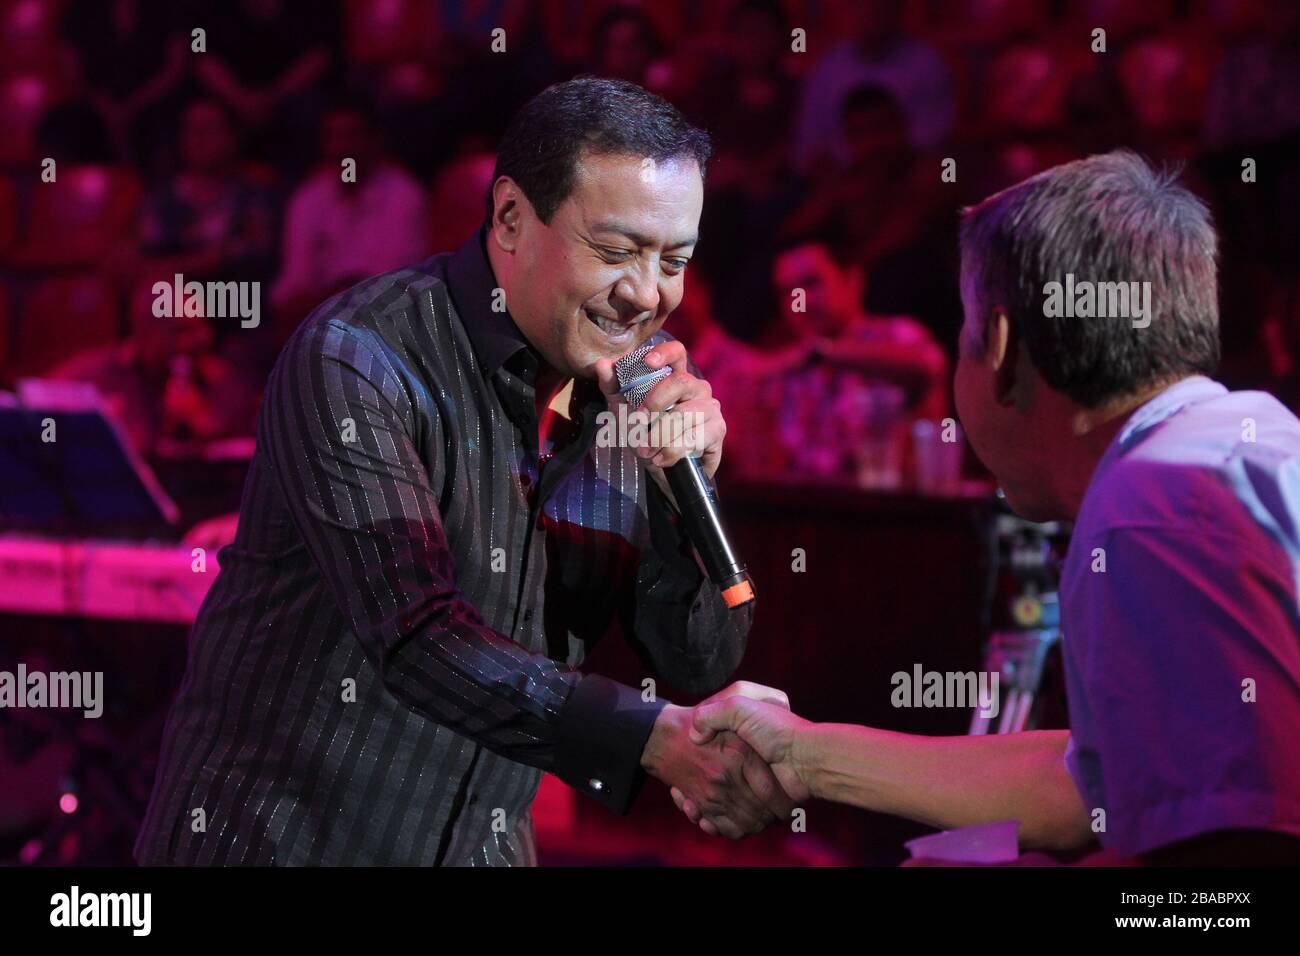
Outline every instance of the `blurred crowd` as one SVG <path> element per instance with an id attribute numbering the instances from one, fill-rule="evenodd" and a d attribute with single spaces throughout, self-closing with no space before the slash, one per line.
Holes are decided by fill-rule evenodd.
<path id="1" fill-rule="evenodd" d="M 630 79 L 666 97 L 715 137 L 699 246 L 682 306 L 666 328 L 684 340 L 728 408 L 730 467 L 746 472 L 849 477 L 867 486 L 898 487 L 951 409 L 948 383 L 960 322 L 956 238 L 959 208 L 1048 166 L 1122 145 L 1185 166 L 1185 180 L 1211 204 L 1221 229 L 1225 381 L 1270 389 L 1294 407 L 1300 400 L 1300 285 L 1297 280 L 1300 198 L 1300 5 L 1286 0 L 653 0 L 172 0 L 0 0 L 0 385 L 31 376 L 94 382 L 143 451 L 251 435 L 261 383 L 286 335 L 317 303 L 358 280 L 457 247 L 481 225 L 496 141 L 515 108 L 550 82 L 583 73 Z M 259 282 L 262 295 L 258 327 L 196 314 L 159 319 L 152 287 L 179 273 L 188 281 Z M 355 161 L 355 183 L 340 177 L 342 160 Z M 1243 181 L 1243 158 L 1255 161 L 1256 181 Z"/>

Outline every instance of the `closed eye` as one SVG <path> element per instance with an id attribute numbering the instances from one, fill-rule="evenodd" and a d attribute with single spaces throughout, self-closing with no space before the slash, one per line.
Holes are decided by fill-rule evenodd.
<path id="1" fill-rule="evenodd" d="M 609 247 L 598 247 L 597 249 L 604 258 L 619 262 L 625 261 L 636 254 L 634 251 Z M 671 275 L 678 275 L 686 268 L 690 260 L 682 257 L 670 257 L 662 259 L 666 271 Z"/>

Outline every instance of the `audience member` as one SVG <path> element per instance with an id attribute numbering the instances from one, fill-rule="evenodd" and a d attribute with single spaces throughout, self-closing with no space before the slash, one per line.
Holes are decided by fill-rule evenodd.
<path id="1" fill-rule="evenodd" d="M 179 134 L 180 170 L 153 189 L 146 198 L 141 220 L 139 253 L 145 258 L 144 272 L 168 275 L 179 273 L 194 280 L 249 281 L 267 279 L 274 254 L 275 208 L 269 189 L 249 174 L 242 159 L 240 139 L 229 112 L 216 100 L 202 99 L 192 102 L 182 114 Z"/>
<path id="2" fill-rule="evenodd" d="M 917 418 L 939 419 L 947 413 L 947 358 L 923 325 L 905 316 L 872 316 L 863 310 L 864 276 L 860 266 L 841 261 L 823 243 L 807 242 L 785 249 L 776 259 L 772 284 L 782 303 L 785 332 L 782 348 L 795 348 L 798 361 L 785 361 L 786 369 L 768 389 L 789 471 L 820 476 L 842 475 L 866 466 L 881 470 L 880 483 L 893 486 L 900 482 L 907 424 Z"/>
<path id="3" fill-rule="evenodd" d="M 875 84 L 889 89 L 907 116 L 909 137 L 918 148 L 931 149 L 943 141 L 955 118 L 955 100 L 949 70 L 938 52 L 925 40 L 908 34 L 903 28 L 903 0 L 840 0 L 834 5 L 840 14 L 845 40 L 834 45 L 813 67 L 803 87 L 796 138 L 796 161 L 802 170 L 813 170 L 827 157 L 844 165 L 849 159 L 841 125 L 843 100 L 849 92 L 865 84 Z M 832 36 L 814 37 L 810 42 L 834 43 Z"/>
<path id="4" fill-rule="evenodd" d="M 124 429 L 135 450 L 151 457 L 163 442 L 205 442 L 252 434 L 260 387 L 238 367 L 215 351 L 215 338 L 210 319 L 173 308 L 161 308 L 151 283 L 139 284 L 131 298 L 131 335 L 120 343 L 74 355 L 45 376 L 52 379 L 85 382 L 95 386 L 110 413 Z"/>
<path id="5" fill-rule="evenodd" d="M 381 140 L 361 102 L 341 99 L 326 112 L 320 132 L 321 163 L 290 197 L 285 217 L 280 272 L 270 293 L 280 322 L 296 324 L 309 310 L 333 293 L 364 278 L 419 261 L 429 255 L 425 194 L 412 175 L 387 157 Z"/>

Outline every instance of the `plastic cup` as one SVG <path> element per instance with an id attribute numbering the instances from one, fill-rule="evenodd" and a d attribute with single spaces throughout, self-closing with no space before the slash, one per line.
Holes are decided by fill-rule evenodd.
<path id="1" fill-rule="evenodd" d="M 922 419 L 913 422 L 911 430 L 914 454 L 916 486 L 921 493 L 942 495 L 956 493 L 960 486 L 964 451 L 963 438 L 959 427 L 955 428 L 955 441 L 943 442 L 943 429 L 938 423 Z"/>

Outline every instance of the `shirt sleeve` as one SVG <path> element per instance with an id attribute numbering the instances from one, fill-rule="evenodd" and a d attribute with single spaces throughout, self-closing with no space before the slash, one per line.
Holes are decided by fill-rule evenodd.
<path id="1" fill-rule="evenodd" d="M 329 589 L 348 619 L 363 651 L 388 691 L 405 707 L 510 759 L 551 772 L 620 813 L 629 805 L 641 780 L 640 756 L 661 704 L 642 701 L 638 692 L 595 675 L 586 676 L 541 654 L 532 654 L 486 624 L 457 587 L 452 556 L 427 471 L 407 427 L 415 415 L 398 373 L 381 349 L 340 324 L 305 325 L 286 348 L 268 383 L 258 437 L 292 518 Z"/>
<path id="2" fill-rule="evenodd" d="M 753 615 L 753 602 L 734 609 L 728 608 L 717 585 L 701 570 L 691 543 L 672 504 L 655 482 L 647 478 L 646 487 L 650 542 L 642 554 L 630 605 L 624 609 L 624 634 L 643 662 L 670 684 L 687 694 L 701 696 L 719 689 L 734 672 L 743 658 Z"/>
<path id="3" fill-rule="evenodd" d="M 620 613 L 624 637 L 645 665 L 679 691 L 692 696 L 704 696 L 720 688 L 735 671 L 744 656 L 753 615 L 753 601 L 734 610 L 727 606 L 719 588 L 704 574 L 680 517 L 668 497 L 647 474 L 644 480 L 650 543 L 641 552 L 634 588 L 621 604 Z M 704 377 L 693 356 L 687 356 L 687 367 L 693 376 Z M 652 340 L 657 344 L 673 337 L 663 330 Z M 709 483 L 716 496 L 716 487 L 710 478 Z"/>
<path id="4" fill-rule="evenodd" d="M 1295 582 L 1281 571 L 1291 563 L 1265 541 L 1247 541 L 1234 534 L 1129 527 L 1107 530 L 1094 541 L 1075 541 L 1090 555 L 1103 548 L 1106 570 L 1086 572 L 1086 590 L 1065 635 L 1067 654 L 1079 672 L 1071 690 L 1072 730 L 1066 764 L 1090 810 L 1106 810 L 1102 844 L 1130 857 L 1198 835 L 1222 829 L 1261 829 L 1300 833 L 1300 766 L 1294 759 L 1294 735 L 1300 724 L 1300 646 L 1297 642 Z"/>

